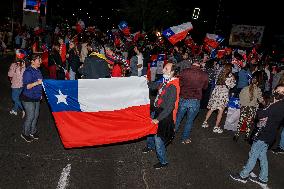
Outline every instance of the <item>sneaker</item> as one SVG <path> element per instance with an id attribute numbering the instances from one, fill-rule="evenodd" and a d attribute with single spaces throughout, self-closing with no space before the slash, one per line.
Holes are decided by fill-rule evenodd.
<path id="1" fill-rule="evenodd" d="M 16 115 L 17 117 L 17 112 L 13 110 L 12 109 L 9 113 L 12 115 Z"/>
<path id="2" fill-rule="evenodd" d="M 40 139 L 39 138 L 39 133 L 37 132 L 34 134 L 30 134 L 30 138 L 31 137 L 36 140 Z"/>
<path id="3" fill-rule="evenodd" d="M 150 152 L 154 150 L 147 147 L 146 147 L 142 150 L 142 154 L 143 152 L 145 154 Z"/>
<path id="4" fill-rule="evenodd" d="M 28 143 L 33 141 L 33 138 L 31 136 L 27 136 L 23 134 L 21 134 L 21 138 L 23 138 L 27 143 L 28 141 Z"/>
<path id="5" fill-rule="evenodd" d="M 224 132 L 223 131 L 222 129 L 218 127 L 214 127 L 213 132 L 216 133 L 220 134 Z"/>
<path id="6" fill-rule="evenodd" d="M 279 147 L 277 148 L 272 150 L 273 153 L 276 154 L 284 154 L 284 150 Z"/>
<path id="7" fill-rule="evenodd" d="M 203 128 L 208 128 L 209 126 L 207 122 L 203 122 L 202 127 Z"/>
<path id="8" fill-rule="evenodd" d="M 160 162 L 156 164 L 153 166 L 155 169 L 160 169 L 164 167 L 168 166 L 168 163 L 164 164 L 161 164 Z"/>
<path id="9" fill-rule="evenodd" d="M 266 186 L 267 184 L 267 182 L 262 181 L 257 177 L 250 177 L 249 180 L 262 186 Z"/>
<path id="10" fill-rule="evenodd" d="M 184 140 L 180 143 L 185 144 L 190 144 L 192 141 L 189 139 L 185 139 L 187 140 Z"/>
<path id="11" fill-rule="evenodd" d="M 218 134 L 224 133 L 223 132 L 223 131 L 220 127 L 218 130 Z"/>
<path id="12" fill-rule="evenodd" d="M 236 174 L 230 174 L 230 177 L 234 180 L 239 182 L 246 183 L 248 180 L 248 178 L 242 178 L 238 173 Z"/>

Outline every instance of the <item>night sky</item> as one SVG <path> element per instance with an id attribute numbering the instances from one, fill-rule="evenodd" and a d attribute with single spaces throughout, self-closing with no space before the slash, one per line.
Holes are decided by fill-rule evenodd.
<path id="1" fill-rule="evenodd" d="M 272 36 L 276 34 L 284 34 L 284 26 L 279 16 L 283 11 L 279 1 L 274 0 L 268 1 L 264 3 L 258 0 L 239 0 L 235 1 L 229 0 L 157 0 L 154 2 L 172 2 L 172 6 L 167 8 L 167 10 L 174 12 L 174 15 L 166 16 L 157 21 L 157 24 L 161 29 L 192 20 L 196 33 L 209 32 L 214 32 L 216 28 L 215 29 L 217 15 L 219 15 L 217 31 L 221 34 L 229 35 L 232 24 L 262 25 L 266 26 L 266 30 L 267 36 Z M 82 18 L 87 24 L 94 25 L 99 25 L 108 27 L 115 26 L 122 20 L 128 21 L 130 26 L 134 27 L 137 30 L 141 24 L 135 23 L 126 17 L 122 13 L 114 10 L 123 10 L 125 2 L 126 3 L 135 1 L 142 4 L 150 0 L 118 0 L 114 1 L 110 0 L 105 1 L 103 0 L 98 1 L 86 0 L 48 0 L 48 13 L 47 17 L 51 15 L 56 16 L 61 16 L 69 21 L 76 22 L 77 18 Z M 9 17 L 11 14 L 12 0 L 0 1 L 0 18 Z M 21 18 L 22 0 L 14 0 L 15 4 L 15 12 L 16 18 Z M 194 7 L 198 7 L 201 9 L 199 18 L 197 21 L 193 21 L 191 17 Z M 159 9 L 160 4 L 156 4 L 156 9 Z M 169 19 L 176 15 L 176 19 Z M 166 20 L 170 20 L 169 22 L 161 22 Z M 73 12 L 77 15 L 72 16 Z M 137 16 L 134 12 L 133 17 Z M 82 11 L 78 11 L 80 7 Z M 221 3 L 220 9 L 218 8 Z M 153 24 L 155 28 L 157 26 Z"/>
<path id="2" fill-rule="evenodd" d="M 221 1 L 221 14 L 223 22 L 228 22 L 240 24 L 265 25 L 278 28 L 278 30 L 283 30 L 284 25 L 280 23 L 279 16 L 283 11 L 279 1 L 274 0 L 262 2 L 258 0 L 239 0 L 235 1 L 229 0 L 172 0 L 174 7 L 171 8 L 179 11 L 176 12 L 186 19 L 191 19 L 192 10 L 195 6 L 201 8 L 200 19 L 208 20 L 210 24 L 215 24 L 218 6 Z M 124 9 L 121 0 L 94 1 L 90 0 L 48 0 L 49 9 L 48 10 L 53 12 L 53 14 L 64 14 L 64 16 L 69 17 L 78 8 L 82 8 L 84 12 L 90 12 L 92 16 L 98 15 L 111 16 L 111 9 L 115 8 Z M 0 16 L 2 17 L 11 15 L 12 0 L 0 1 Z M 23 0 L 14 0 L 16 9 L 20 8 Z M 148 0 L 137 0 L 142 3 Z M 17 14 L 21 11 L 16 10 Z M 127 2 L 127 0 L 123 1 Z"/>

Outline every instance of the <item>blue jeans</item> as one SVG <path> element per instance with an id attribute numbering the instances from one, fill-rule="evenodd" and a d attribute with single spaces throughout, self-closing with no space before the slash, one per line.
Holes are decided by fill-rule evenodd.
<path id="1" fill-rule="evenodd" d="M 14 102 L 13 110 L 16 112 L 20 109 L 21 110 L 23 110 L 23 107 L 21 102 L 19 98 L 23 88 L 12 88 L 12 99 Z"/>
<path id="2" fill-rule="evenodd" d="M 253 169 L 254 168 L 258 158 L 260 161 L 260 166 L 261 170 L 259 175 L 259 179 L 264 182 L 267 182 L 268 180 L 268 164 L 267 155 L 268 143 L 267 145 L 264 141 L 256 140 L 252 145 L 251 149 L 249 153 L 249 158 L 246 165 L 242 171 L 241 170 L 240 175 L 243 179 L 244 178 L 248 177 L 250 173 Z"/>
<path id="3" fill-rule="evenodd" d="M 279 146 L 283 151 L 284 149 L 284 129 L 283 127 L 281 134 L 280 142 Z"/>
<path id="4" fill-rule="evenodd" d="M 168 162 L 166 156 L 166 149 L 165 145 L 163 141 L 159 136 L 155 135 L 151 136 L 148 136 L 147 139 L 147 148 L 152 149 L 156 149 L 156 153 L 159 161 L 161 164 L 167 164 Z"/>
<path id="5" fill-rule="evenodd" d="M 76 72 L 73 71 L 71 67 L 69 72 L 70 76 L 70 80 L 75 80 L 76 76 Z"/>
<path id="6" fill-rule="evenodd" d="M 22 133 L 27 136 L 29 136 L 31 133 L 32 135 L 34 134 L 38 131 L 37 130 L 36 126 L 39 115 L 40 102 L 24 102 L 24 101 L 22 102 L 26 113 L 26 117 L 25 121 L 23 125 L 23 131 Z"/>
<path id="7" fill-rule="evenodd" d="M 186 123 L 184 127 L 184 131 L 182 136 L 182 140 L 185 140 L 189 138 L 190 132 L 193 125 L 193 122 L 199 111 L 200 107 L 200 100 L 194 99 L 186 99 L 180 98 L 176 122 L 176 126 L 175 128 L 176 132 L 178 131 L 180 124 L 186 112 L 187 114 L 187 119 Z"/>

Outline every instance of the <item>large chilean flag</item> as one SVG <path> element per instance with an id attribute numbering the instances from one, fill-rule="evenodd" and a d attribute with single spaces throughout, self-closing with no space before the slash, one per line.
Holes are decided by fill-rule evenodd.
<path id="1" fill-rule="evenodd" d="M 126 77 L 124 78 L 83 79 L 81 80 L 44 80 L 43 85 L 46 94 L 63 144 L 65 148 L 89 146 L 115 143 L 137 139 L 150 134 L 155 134 L 158 126 L 151 123 L 150 112 L 150 107 L 149 92 L 146 79 L 145 77 Z"/>

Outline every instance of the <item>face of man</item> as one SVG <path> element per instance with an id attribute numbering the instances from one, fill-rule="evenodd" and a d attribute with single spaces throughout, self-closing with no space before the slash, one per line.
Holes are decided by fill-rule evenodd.
<path id="1" fill-rule="evenodd" d="M 188 54 L 186 53 L 183 54 L 183 59 L 186 60 L 188 59 Z"/>
<path id="2" fill-rule="evenodd" d="M 166 75 L 170 76 L 171 75 L 172 77 L 173 74 L 172 69 L 172 65 L 174 64 L 171 63 L 169 63 L 165 65 L 163 69 L 163 74 Z"/>

